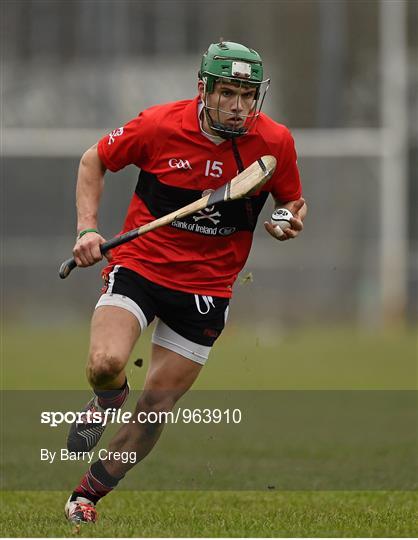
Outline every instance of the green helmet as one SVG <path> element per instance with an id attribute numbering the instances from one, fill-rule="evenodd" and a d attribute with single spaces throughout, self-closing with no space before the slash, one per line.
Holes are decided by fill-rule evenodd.
<path id="1" fill-rule="evenodd" d="M 203 56 L 199 73 L 199 78 L 204 84 L 204 113 L 210 128 L 223 138 L 228 139 L 244 135 L 251 127 L 259 115 L 270 81 L 269 79 L 263 81 L 263 66 L 261 57 L 256 51 L 241 44 L 221 40 L 218 44 L 211 44 Z M 248 114 L 241 114 L 232 124 L 221 119 L 221 115 L 225 116 L 237 117 L 236 112 L 223 110 L 221 103 L 221 93 L 219 95 L 217 104 L 209 103 L 209 97 L 215 90 L 215 85 L 217 81 L 236 84 L 240 87 L 253 86 L 256 90 L 252 107 Z M 237 96 L 237 106 L 240 98 Z"/>
<path id="2" fill-rule="evenodd" d="M 213 91 L 214 85 L 217 79 L 222 78 L 245 80 L 258 86 L 263 82 L 263 69 L 262 60 L 260 56 L 256 51 L 238 43 L 221 41 L 215 44 L 211 44 L 203 56 L 199 73 L 199 77 L 206 83 L 206 91 L 210 93 Z"/>

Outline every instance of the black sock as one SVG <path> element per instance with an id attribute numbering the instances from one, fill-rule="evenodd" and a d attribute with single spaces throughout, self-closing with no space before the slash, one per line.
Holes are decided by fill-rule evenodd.
<path id="1" fill-rule="evenodd" d="M 87 472 L 82 478 L 79 485 L 75 489 L 71 498 L 72 502 L 78 497 L 83 497 L 89 500 L 95 504 L 103 497 L 115 488 L 123 477 L 119 478 L 114 477 L 109 474 L 100 459 L 91 465 L 91 466 Z"/>
<path id="2" fill-rule="evenodd" d="M 129 392 L 129 387 L 126 378 L 124 383 L 119 389 L 115 389 L 102 391 L 95 391 L 95 393 L 98 397 L 98 402 L 100 406 L 104 409 L 108 409 L 112 408 L 117 409 L 121 408 L 126 399 Z"/>

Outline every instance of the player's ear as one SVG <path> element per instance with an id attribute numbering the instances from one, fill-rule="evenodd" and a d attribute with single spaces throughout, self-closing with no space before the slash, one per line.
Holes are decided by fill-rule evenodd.
<path id="1" fill-rule="evenodd" d="M 198 92 L 201 99 L 205 98 L 204 97 L 204 84 L 202 80 L 199 80 L 198 83 Z"/>

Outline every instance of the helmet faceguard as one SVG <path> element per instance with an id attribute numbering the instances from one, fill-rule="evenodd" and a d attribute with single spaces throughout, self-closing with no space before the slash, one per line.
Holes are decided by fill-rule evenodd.
<path id="1" fill-rule="evenodd" d="M 236 137 L 247 133 L 259 115 L 270 81 L 269 79 L 263 80 L 263 68 L 261 58 L 257 52 L 242 45 L 231 42 L 222 42 L 210 45 L 203 57 L 198 78 L 204 82 L 204 110 L 210 128 L 225 139 Z M 222 109 L 221 98 L 219 93 L 218 103 L 209 105 L 209 95 L 215 91 L 215 85 L 219 82 L 235 86 L 238 90 L 236 97 L 237 101 L 236 110 L 238 109 L 241 92 L 255 87 L 254 99 L 248 114 L 240 114 Z M 220 113 L 231 116 L 231 120 L 226 124 L 221 122 Z"/>

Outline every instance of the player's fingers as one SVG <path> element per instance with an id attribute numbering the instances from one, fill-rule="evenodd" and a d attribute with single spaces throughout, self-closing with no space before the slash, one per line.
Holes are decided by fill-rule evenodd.
<path id="1" fill-rule="evenodd" d="M 275 237 L 276 238 L 280 238 L 283 234 L 283 232 L 280 227 L 276 227 L 267 221 L 264 222 L 264 227 L 268 233 Z"/>
<path id="2" fill-rule="evenodd" d="M 87 265 L 87 260 L 85 257 L 84 253 L 81 251 L 79 242 L 77 241 L 72 251 L 74 259 L 77 265 L 83 267 Z"/>
<path id="3" fill-rule="evenodd" d="M 90 266 L 97 262 L 90 246 L 86 241 L 82 243 L 77 243 L 73 251 L 74 257 L 80 259 L 81 266 L 85 267 L 86 266 Z"/>
<path id="4" fill-rule="evenodd" d="M 109 263 L 110 262 L 111 262 L 113 258 L 112 251 L 110 250 L 111 251 L 107 251 L 104 255 Z"/>
<path id="5" fill-rule="evenodd" d="M 91 246 L 90 251 L 93 262 L 94 263 L 100 261 L 103 257 L 103 256 L 100 250 L 100 244 L 96 243 Z"/>
<path id="6" fill-rule="evenodd" d="M 88 265 L 92 265 L 102 260 L 103 256 L 100 250 L 100 245 L 105 242 L 105 239 L 96 233 L 92 233 L 87 235 L 80 240 L 79 248 L 85 257 L 88 262 Z"/>
<path id="7" fill-rule="evenodd" d="M 78 267 L 82 267 L 83 265 L 82 261 L 81 260 L 78 256 L 74 255 L 74 258 L 75 262 Z"/>
<path id="8" fill-rule="evenodd" d="M 87 257 L 86 257 L 85 253 L 79 250 L 74 250 L 73 255 L 77 266 L 85 267 L 90 265 L 90 264 Z"/>
<path id="9" fill-rule="evenodd" d="M 86 261 L 88 266 L 93 265 L 96 261 L 92 252 L 91 249 L 86 246 L 85 246 L 83 250 L 83 255 Z"/>
<path id="10" fill-rule="evenodd" d="M 299 234 L 299 230 L 294 230 L 293 228 L 289 228 L 284 230 L 285 231 L 281 230 L 279 226 L 273 226 L 270 222 L 265 222 L 264 225 L 266 230 L 275 238 L 280 241 L 284 241 L 296 238 Z"/>
<path id="11" fill-rule="evenodd" d="M 293 239 L 297 237 L 299 233 L 299 231 L 294 230 L 290 228 L 289 228 L 284 231 L 286 238 L 284 239 Z"/>
<path id="12" fill-rule="evenodd" d="M 290 217 L 290 222 L 292 230 L 301 231 L 303 230 L 303 223 L 301 220 L 294 217 L 292 217 L 291 219 Z"/>
<path id="13" fill-rule="evenodd" d="M 285 235 L 283 231 L 281 230 L 279 226 L 274 226 L 270 223 L 266 221 L 265 223 L 264 221 L 264 226 L 267 232 L 277 240 L 281 240 L 285 239 Z"/>

